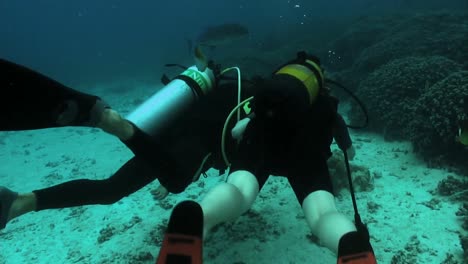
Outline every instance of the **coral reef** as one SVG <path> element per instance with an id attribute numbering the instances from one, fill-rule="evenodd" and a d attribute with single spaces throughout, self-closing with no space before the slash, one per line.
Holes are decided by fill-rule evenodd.
<path id="1" fill-rule="evenodd" d="M 327 50 L 332 50 L 340 55 L 342 59 L 339 64 L 325 64 L 331 69 L 335 71 L 332 76 L 354 91 L 367 106 L 370 117 L 370 129 L 381 133 L 389 140 L 410 140 L 414 145 L 414 150 L 424 158 L 430 166 L 443 166 L 450 165 L 463 172 L 468 171 L 468 165 L 462 157 L 468 154 L 466 148 L 455 142 L 454 138 L 458 130 L 458 120 L 466 117 L 468 110 L 468 80 L 466 71 L 468 70 L 468 41 L 468 13 L 439 12 L 411 15 L 400 15 L 381 17 L 364 17 L 358 20 L 340 37 L 330 44 Z M 362 112 L 353 106 L 349 112 L 351 123 L 362 123 Z"/>
<path id="2" fill-rule="evenodd" d="M 468 154 L 468 150 L 454 139 L 458 132 L 458 120 L 468 119 L 468 71 L 462 71 L 460 65 L 444 57 L 437 56 L 429 57 L 409 57 L 395 60 L 379 68 L 361 83 L 357 94 L 366 104 L 368 108 L 370 121 L 369 128 L 374 131 L 382 133 L 386 140 L 408 140 L 412 142 L 415 152 L 419 154 L 432 166 L 441 166 L 450 165 L 461 171 L 468 171 L 468 165 L 464 158 Z M 354 105 L 349 112 L 351 123 L 360 123 L 363 117 Z"/>
<path id="3" fill-rule="evenodd" d="M 462 64 L 468 68 L 466 62 L 468 58 L 468 28 L 465 26 L 468 21 L 468 15 L 464 14 L 457 14 L 445 12 L 436 13 L 420 14 L 397 21 L 393 20 L 394 26 L 388 26 L 382 41 L 370 46 L 362 52 L 357 65 L 358 71 L 363 71 L 367 72 L 375 67 L 386 63 L 395 58 L 405 57 L 410 55 L 415 56 L 424 56 L 428 54 L 444 56 Z"/>
<path id="4" fill-rule="evenodd" d="M 443 79 L 453 72 L 462 69 L 458 64 L 444 57 L 438 56 L 433 56 L 429 57 L 408 57 L 394 60 L 389 63 L 384 65 L 373 72 L 363 81 L 362 81 L 357 94 L 365 103 L 369 111 L 370 127 L 372 130 L 382 132 L 386 139 L 395 140 L 407 139 L 408 132 L 408 123 L 414 119 L 413 115 L 416 102 L 428 88 L 438 81 Z M 357 117 L 360 121 L 362 117 L 353 115 L 353 113 L 361 113 L 353 106 L 350 112 L 353 121 Z"/>
<path id="5" fill-rule="evenodd" d="M 422 157 L 430 167 L 444 167 L 463 175 L 468 175 L 468 148 L 455 140 L 459 127 L 459 120 L 468 120 L 468 44 L 468 13 L 433 13 L 410 16 L 364 18 L 351 25 L 348 31 L 331 44 L 330 48 L 342 57 L 340 64 L 334 63 L 327 65 L 334 72 L 331 76 L 353 90 L 366 105 L 370 119 L 369 130 L 383 134 L 386 140 L 407 140 L 412 143 L 414 151 Z M 467 209 L 467 180 L 450 176 L 440 182 L 432 193 L 447 197 L 456 202 L 464 202 L 457 213 L 464 233 L 460 235 L 460 242 L 464 251 L 464 260 L 468 263 L 468 241 L 466 230 L 468 226 Z M 420 244 L 416 237 L 412 237 L 404 251 L 400 251 L 392 258 L 391 263 L 416 263 Z M 339 162 L 332 157 L 330 166 L 337 190 L 347 186 L 343 176 L 337 178 L 335 175 L 343 175 L 344 171 Z M 361 124 L 363 120 L 362 111 L 352 104 L 349 113 L 349 121 L 353 124 Z M 439 207 L 440 200 L 435 198 L 423 204 L 435 210 Z M 456 263 L 453 256 L 448 254 L 443 263 Z M 368 204 L 369 210 L 378 210 L 374 204 Z"/>
<path id="6" fill-rule="evenodd" d="M 460 179 L 455 177 L 451 175 L 449 175 L 444 179 L 439 182 L 437 187 L 434 193 L 436 193 L 442 196 L 445 196 L 450 198 L 456 201 L 468 201 L 468 181 L 464 179 Z"/>
<path id="7" fill-rule="evenodd" d="M 413 143 L 415 151 L 419 153 L 425 158 L 431 160 L 435 160 L 450 161 L 455 164 L 466 165 L 466 158 L 468 151 L 462 145 L 455 141 L 455 137 L 458 132 L 458 120 L 464 119 L 468 118 L 468 71 L 457 71 L 424 90 L 424 92 L 414 105 L 413 119 L 409 123 L 409 138 Z"/>
<path id="8" fill-rule="evenodd" d="M 394 15 L 386 17 L 363 18 L 350 25 L 349 30 L 331 44 L 329 49 L 335 51 L 344 59 L 340 65 L 334 65 L 330 69 L 343 71 L 343 78 L 351 84 L 357 85 L 356 80 L 360 80 L 377 68 L 393 60 L 409 56 L 427 56 L 427 54 L 444 56 L 461 64 L 464 69 L 468 69 L 468 28 L 464 25 L 468 24 L 468 15 L 443 12 L 437 13 L 428 13 L 411 16 Z"/>
<path id="9" fill-rule="evenodd" d="M 335 150 L 333 153 L 332 157 L 328 160 L 328 164 L 333 184 L 334 192 L 335 195 L 338 195 L 341 190 L 349 188 L 348 179 L 345 165 L 344 161 L 344 157 L 341 151 Z M 365 191 L 369 191 L 373 190 L 374 186 L 374 179 L 370 172 L 368 168 L 363 166 L 357 165 L 350 163 L 350 167 L 352 175 L 354 191 L 359 192 Z"/>
<path id="10" fill-rule="evenodd" d="M 324 61 L 330 70 L 336 71 L 339 70 L 344 70 L 352 65 L 366 49 L 376 43 L 383 40 L 385 35 L 386 30 L 388 30 L 389 26 L 393 24 L 397 18 L 392 16 L 386 17 L 379 17 L 363 16 L 352 23 L 346 32 L 333 41 L 327 50 L 332 51 L 340 57 L 340 63 L 335 63 L 328 60 Z M 328 58 L 327 52 L 323 52 L 322 57 Z M 399 18 L 402 19 L 401 15 Z"/>

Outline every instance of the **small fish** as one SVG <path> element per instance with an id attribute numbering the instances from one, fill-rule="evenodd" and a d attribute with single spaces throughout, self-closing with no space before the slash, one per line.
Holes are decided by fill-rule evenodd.
<path id="1" fill-rule="evenodd" d="M 466 146 L 468 146 L 468 120 L 462 120 L 464 121 L 460 121 L 459 129 L 458 133 L 459 132 L 457 137 L 456 140 L 462 144 Z"/>
<path id="2" fill-rule="evenodd" d="M 208 63 L 208 61 L 206 57 L 201 49 L 199 45 L 197 45 L 194 50 L 194 54 L 195 64 L 199 71 L 204 72 L 207 67 Z"/>

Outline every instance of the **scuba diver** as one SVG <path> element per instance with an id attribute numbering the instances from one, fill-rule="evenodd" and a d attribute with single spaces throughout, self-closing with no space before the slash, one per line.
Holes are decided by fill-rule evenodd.
<path id="1" fill-rule="evenodd" d="M 37 72 L 5 60 L 0 60 L 0 85 L 11 92 L 0 105 L 0 131 L 26 130 L 70 126 L 83 126 L 98 127 L 118 137 L 135 155 L 108 179 L 100 180 L 82 179 L 69 181 L 58 185 L 22 194 L 17 193 L 5 187 L 0 187 L 0 229 L 4 228 L 9 221 L 27 212 L 94 204 L 112 204 L 140 189 L 158 178 L 161 184 L 172 193 L 180 193 L 208 169 L 212 167 L 222 170 L 226 168 L 220 154 L 221 133 L 226 116 L 236 104 L 237 87 L 231 82 L 226 84 L 218 83 L 219 89 L 212 89 L 215 83 L 213 71 L 209 70 L 201 72 L 191 67 L 170 81 L 126 118 L 122 117 L 98 97 L 73 90 Z M 226 146 L 233 145 L 233 141 L 227 138 Z"/>
<path id="2" fill-rule="evenodd" d="M 339 263 L 376 263 L 367 228 L 360 220 L 355 203 L 354 192 L 351 191 L 356 214 L 354 223 L 336 209 L 328 167 L 327 160 L 331 155 L 330 146 L 334 137 L 343 152 L 347 163 L 349 152 L 354 152 L 344 121 L 337 112 L 338 100 L 330 95 L 325 86 L 325 78 L 318 59 L 300 51 L 297 58 L 283 65 L 270 78 L 259 83 L 252 101 L 252 113 L 233 128 L 232 133 L 239 141 L 238 148 L 234 153 L 227 180 L 214 187 L 199 203 L 203 214 L 204 236 L 211 228 L 220 223 L 233 220 L 245 213 L 250 208 L 269 175 L 281 175 L 286 176 L 304 212 L 306 220 L 314 235 L 319 238 L 321 244 L 337 254 Z"/>

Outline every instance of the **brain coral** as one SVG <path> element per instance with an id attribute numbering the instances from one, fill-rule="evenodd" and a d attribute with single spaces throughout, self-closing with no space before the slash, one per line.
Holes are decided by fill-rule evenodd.
<path id="1" fill-rule="evenodd" d="M 453 72 L 460 70 L 460 66 L 456 63 L 442 56 L 433 56 L 429 57 L 407 57 L 392 61 L 380 67 L 360 83 L 357 94 L 366 105 L 368 109 L 370 121 L 370 128 L 377 132 L 383 132 L 387 139 L 407 140 L 409 132 L 408 129 L 408 123 L 414 118 L 413 114 L 415 110 L 415 103 L 428 87 L 443 79 Z M 353 107 L 351 108 L 350 117 L 353 123 L 359 123 L 362 119 L 359 115 L 360 111 Z"/>

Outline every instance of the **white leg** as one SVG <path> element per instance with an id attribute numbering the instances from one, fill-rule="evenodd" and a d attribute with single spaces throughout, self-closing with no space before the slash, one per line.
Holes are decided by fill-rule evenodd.
<path id="1" fill-rule="evenodd" d="M 204 236 L 214 226 L 219 223 L 234 220 L 249 209 L 253 203 L 259 191 L 259 185 L 254 175 L 247 171 L 237 171 L 228 176 L 228 183 L 222 183 L 213 188 L 200 203 L 202 207 L 204 215 Z"/>
<path id="2" fill-rule="evenodd" d="M 307 196 L 304 200 L 302 205 L 307 222 L 312 231 L 313 234 L 319 238 L 321 244 L 336 253 L 338 252 L 339 239 L 345 234 L 349 232 L 356 231 L 356 228 L 352 221 L 350 220 L 343 214 L 338 212 L 336 208 L 334 195 L 326 191 L 315 191 Z"/>

